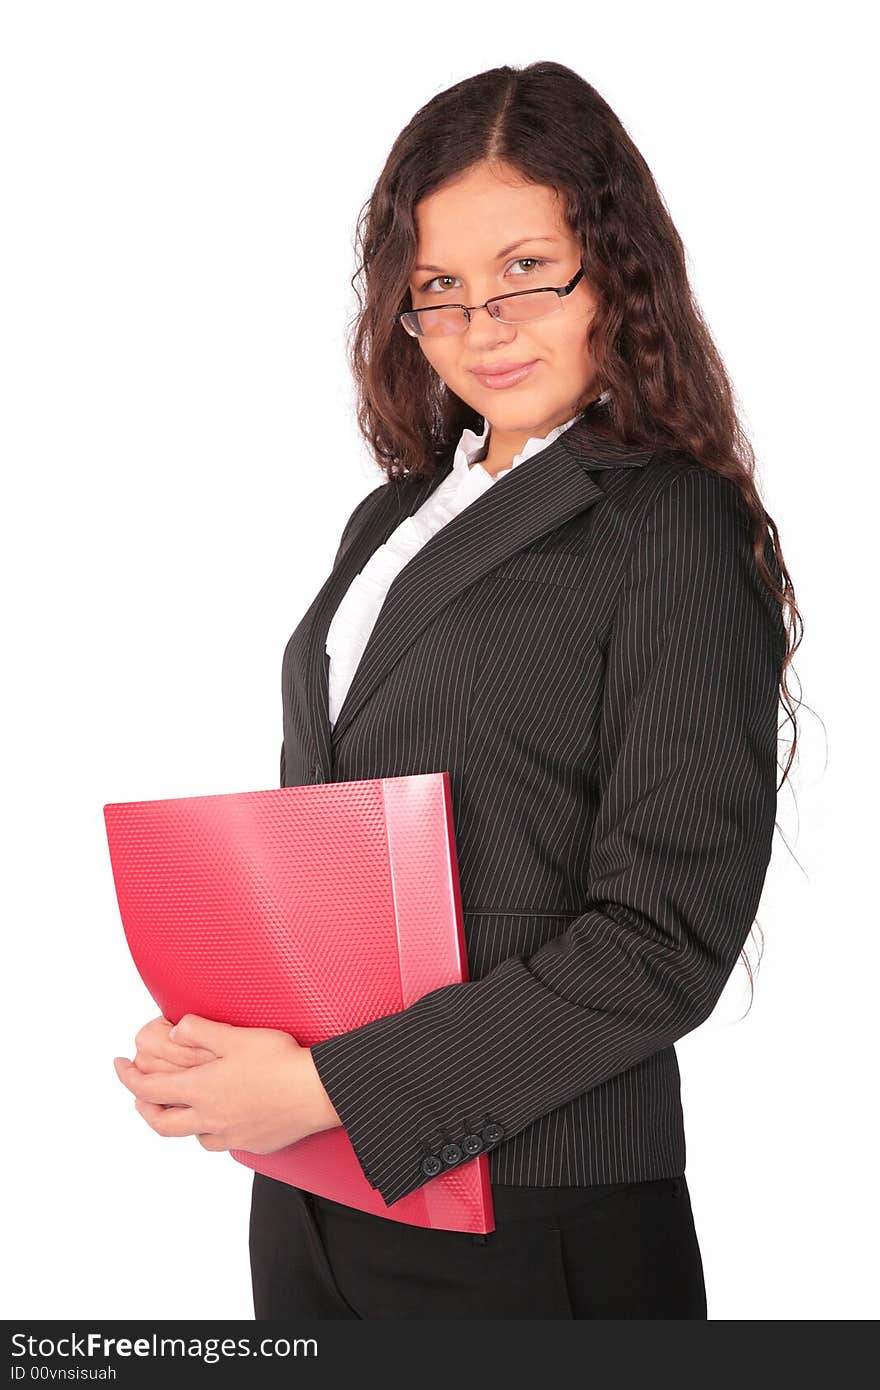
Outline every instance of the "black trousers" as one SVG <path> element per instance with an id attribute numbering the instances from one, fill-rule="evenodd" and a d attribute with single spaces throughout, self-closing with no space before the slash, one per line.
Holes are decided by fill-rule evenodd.
<path id="1" fill-rule="evenodd" d="M 255 1319 L 531 1319 L 707 1319 L 703 1266 L 685 1176 L 590 1187 L 533 1188 L 492 1184 L 496 1229 L 485 1236 L 415 1227 L 361 1212 L 256 1173 L 253 1180 L 249 1240 Z"/>

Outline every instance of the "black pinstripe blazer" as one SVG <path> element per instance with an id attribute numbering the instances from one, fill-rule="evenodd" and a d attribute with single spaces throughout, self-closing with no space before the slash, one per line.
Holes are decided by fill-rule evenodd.
<path id="1" fill-rule="evenodd" d="M 686 1164 L 676 1040 L 709 1017 L 746 941 L 762 892 L 775 824 L 778 687 L 787 640 L 780 611 L 757 576 L 744 506 L 735 485 L 672 452 L 604 455 L 579 442 L 578 423 L 488 489 L 436 533 L 395 577 L 331 733 L 325 643 L 329 623 L 352 578 L 404 517 L 412 514 L 452 468 L 452 450 L 432 478 L 383 482 L 360 502 L 349 519 L 330 575 L 286 645 L 282 666 L 283 720 L 281 786 L 449 770 L 470 980 L 433 991 L 408 1008 L 313 1046 L 314 1063 L 371 1183 L 389 1205 L 438 1173 L 487 1150 L 493 1182 L 534 1186 L 592 1185 L 679 1175 Z"/>

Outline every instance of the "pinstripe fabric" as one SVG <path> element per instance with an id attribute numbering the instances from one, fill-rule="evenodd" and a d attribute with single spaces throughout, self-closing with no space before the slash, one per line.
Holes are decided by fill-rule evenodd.
<path id="1" fill-rule="evenodd" d="M 492 426 L 487 419 L 480 434 L 465 427 L 454 454 L 452 467 L 446 477 L 411 516 L 404 518 L 385 543 L 377 548 L 351 584 L 334 613 L 329 627 L 326 646 L 329 657 L 329 715 L 332 728 L 393 578 L 432 535 L 486 490 L 523 461 L 545 448 L 579 417 L 575 416 L 541 436 L 532 436 L 507 467 L 494 475 L 483 467 Z"/>
<path id="2" fill-rule="evenodd" d="M 485 492 L 429 539 L 393 581 L 331 732 L 324 639 L 336 605 L 369 556 L 449 472 L 451 453 L 432 478 L 383 483 L 362 500 L 347 523 L 331 574 L 288 642 L 282 664 L 282 785 L 449 770 L 471 980 L 431 992 L 408 1008 L 312 1047 L 314 1062 L 369 1179 L 389 1204 L 430 1180 L 432 1154 L 448 1166 L 469 1159 L 459 1141 L 474 1134 L 488 1154 L 492 1181 L 533 1186 L 588 1185 L 676 1176 L 685 1169 L 685 1142 L 675 1041 L 709 1017 L 754 921 L 769 860 L 775 818 L 778 684 L 787 642 L 781 614 L 756 575 L 744 506 L 734 485 L 672 452 L 602 457 L 581 451 L 574 427 Z"/>

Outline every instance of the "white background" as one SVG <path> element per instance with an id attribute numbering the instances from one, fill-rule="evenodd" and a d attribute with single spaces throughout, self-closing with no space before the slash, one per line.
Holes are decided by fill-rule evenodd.
<path id="1" fill-rule="evenodd" d="M 4 978 L 3 1315 L 10 1318 L 252 1318 L 247 1239 L 251 1170 L 190 1140 L 161 1140 L 137 1114 L 111 1063 L 156 1010 L 128 955 L 115 900 L 103 824 L 104 802 L 276 787 L 281 736 L 280 663 L 286 640 L 327 575 L 345 518 L 380 476 L 356 430 L 344 342 L 356 306 L 351 287 L 354 222 L 399 130 L 433 93 L 487 67 L 551 58 L 571 65 L 608 99 L 648 160 L 687 247 L 695 288 L 729 368 L 756 451 L 764 501 L 777 524 L 806 628 L 795 666 L 802 692 L 799 759 L 779 798 L 779 830 L 758 920 L 766 938 L 753 1008 L 740 962 L 713 1017 L 678 1044 L 688 1140 L 688 1174 L 713 1319 L 863 1319 L 876 1317 L 876 1008 L 877 978 L 875 685 L 877 231 L 868 91 L 874 75 L 864 6 L 608 4 L 313 8 L 267 3 L 5 3 L 0 34 L 3 539 L 3 855 Z"/>

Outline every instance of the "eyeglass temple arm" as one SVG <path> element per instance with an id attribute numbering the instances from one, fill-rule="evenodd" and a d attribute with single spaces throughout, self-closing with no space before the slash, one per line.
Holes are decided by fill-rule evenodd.
<path id="1" fill-rule="evenodd" d="M 392 316 L 391 323 L 398 323 L 405 313 L 426 311 L 430 313 L 433 309 L 448 308 L 460 308 L 469 314 L 477 309 L 486 308 L 493 302 L 525 294 L 546 292 L 550 289 L 561 298 L 571 293 L 585 272 L 581 265 L 567 284 L 561 287 L 539 287 L 523 291 L 511 292 L 507 294 L 492 297 L 482 304 L 473 306 L 455 305 L 424 306 L 424 310 L 414 310 L 410 309 L 399 311 Z"/>

